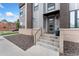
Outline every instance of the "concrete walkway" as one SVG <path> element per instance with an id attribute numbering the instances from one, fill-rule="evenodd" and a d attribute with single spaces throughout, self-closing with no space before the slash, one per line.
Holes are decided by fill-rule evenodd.
<path id="1" fill-rule="evenodd" d="M 0 56 L 58 56 L 59 54 L 59 52 L 51 50 L 52 49 L 48 49 L 39 45 L 33 46 L 27 50 L 25 51 L 18 47 L 17 46 L 6 39 L 4 37 L 0 36 Z"/>

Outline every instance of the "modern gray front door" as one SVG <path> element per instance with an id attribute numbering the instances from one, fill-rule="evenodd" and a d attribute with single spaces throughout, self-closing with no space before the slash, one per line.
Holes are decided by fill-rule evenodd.
<path id="1" fill-rule="evenodd" d="M 55 22 L 54 17 L 48 17 L 48 33 L 53 34 L 54 32 Z"/>

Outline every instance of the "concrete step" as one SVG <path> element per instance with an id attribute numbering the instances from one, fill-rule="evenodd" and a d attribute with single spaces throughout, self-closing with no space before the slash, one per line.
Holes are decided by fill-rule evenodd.
<path id="1" fill-rule="evenodd" d="M 37 46 L 38 45 L 42 46 L 46 48 L 53 49 L 55 51 L 59 51 L 59 48 L 53 45 L 48 44 L 43 42 L 37 42 Z"/>
<path id="2" fill-rule="evenodd" d="M 39 39 L 39 41 L 47 44 L 53 45 L 59 47 L 59 42 L 48 40 L 43 39 Z"/>
<path id="3" fill-rule="evenodd" d="M 54 38 L 56 36 L 52 34 L 53 35 L 44 34 L 41 36 L 45 37 Z"/>
<path id="4" fill-rule="evenodd" d="M 42 35 L 49 36 L 55 36 L 55 34 L 44 34 Z"/>
<path id="5" fill-rule="evenodd" d="M 40 39 L 48 40 L 52 41 L 59 42 L 59 39 L 52 38 L 41 36 Z"/>
<path id="6" fill-rule="evenodd" d="M 59 39 L 59 36 L 55 36 L 55 34 L 43 34 L 42 37 L 46 37 L 52 39 L 52 38 L 57 39 Z"/>

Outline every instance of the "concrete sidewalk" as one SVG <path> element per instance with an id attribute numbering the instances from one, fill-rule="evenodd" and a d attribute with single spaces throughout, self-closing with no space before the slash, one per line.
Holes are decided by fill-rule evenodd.
<path id="1" fill-rule="evenodd" d="M 4 37 L 0 36 L 0 56 L 58 56 L 59 54 L 59 52 L 51 50 L 51 49 L 46 48 L 39 45 L 33 46 L 27 50 L 25 51 L 18 47 L 17 46 L 6 39 Z"/>

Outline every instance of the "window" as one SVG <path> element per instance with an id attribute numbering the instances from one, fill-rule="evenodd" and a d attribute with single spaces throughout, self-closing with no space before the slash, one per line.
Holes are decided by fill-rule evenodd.
<path id="1" fill-rule="evenodd" d="M 38 10 L 38 3 L 34 3 L 34 11 Z"/>
<path id="2" fill-rule="evenodd" d="M 34 6 L 38 6 L 38 3 L 34 3 Z"/>
<path id="3" fill-rule="evenodd" d="M 21 17 L 23 15 L 23 11 L 21 9 L 20 14 Z"/>
<path id="4" fill-rule="evenodd" d="M 71 29 L 73 27 L 75 27 L 75 12 L 73 11 L 71 12 L 70 13 L 70 25 Z"/>
<path id="5" fill-rule="evenodd" d="M 20 28 L 25 28 L 25 27 L 21 21 L 20 24 Z"/>
<path id="6" fill-rule="evenodd" d="M 75 11 L 71 11 L 70 14 L 70 27 L 73 28 L 79 28 L 79 10 L 73 10 Z"/>
<path id="7" fill-rule="evenodd" d="M 79 9 L 77 12 L 77 27 L 79 27 Z"/>
<path id="8" fill-rule="evenodd" d="M 48 11 L 51 10 L 55 9 L 55 3 L 48 3 L 47 6 Z"/>

